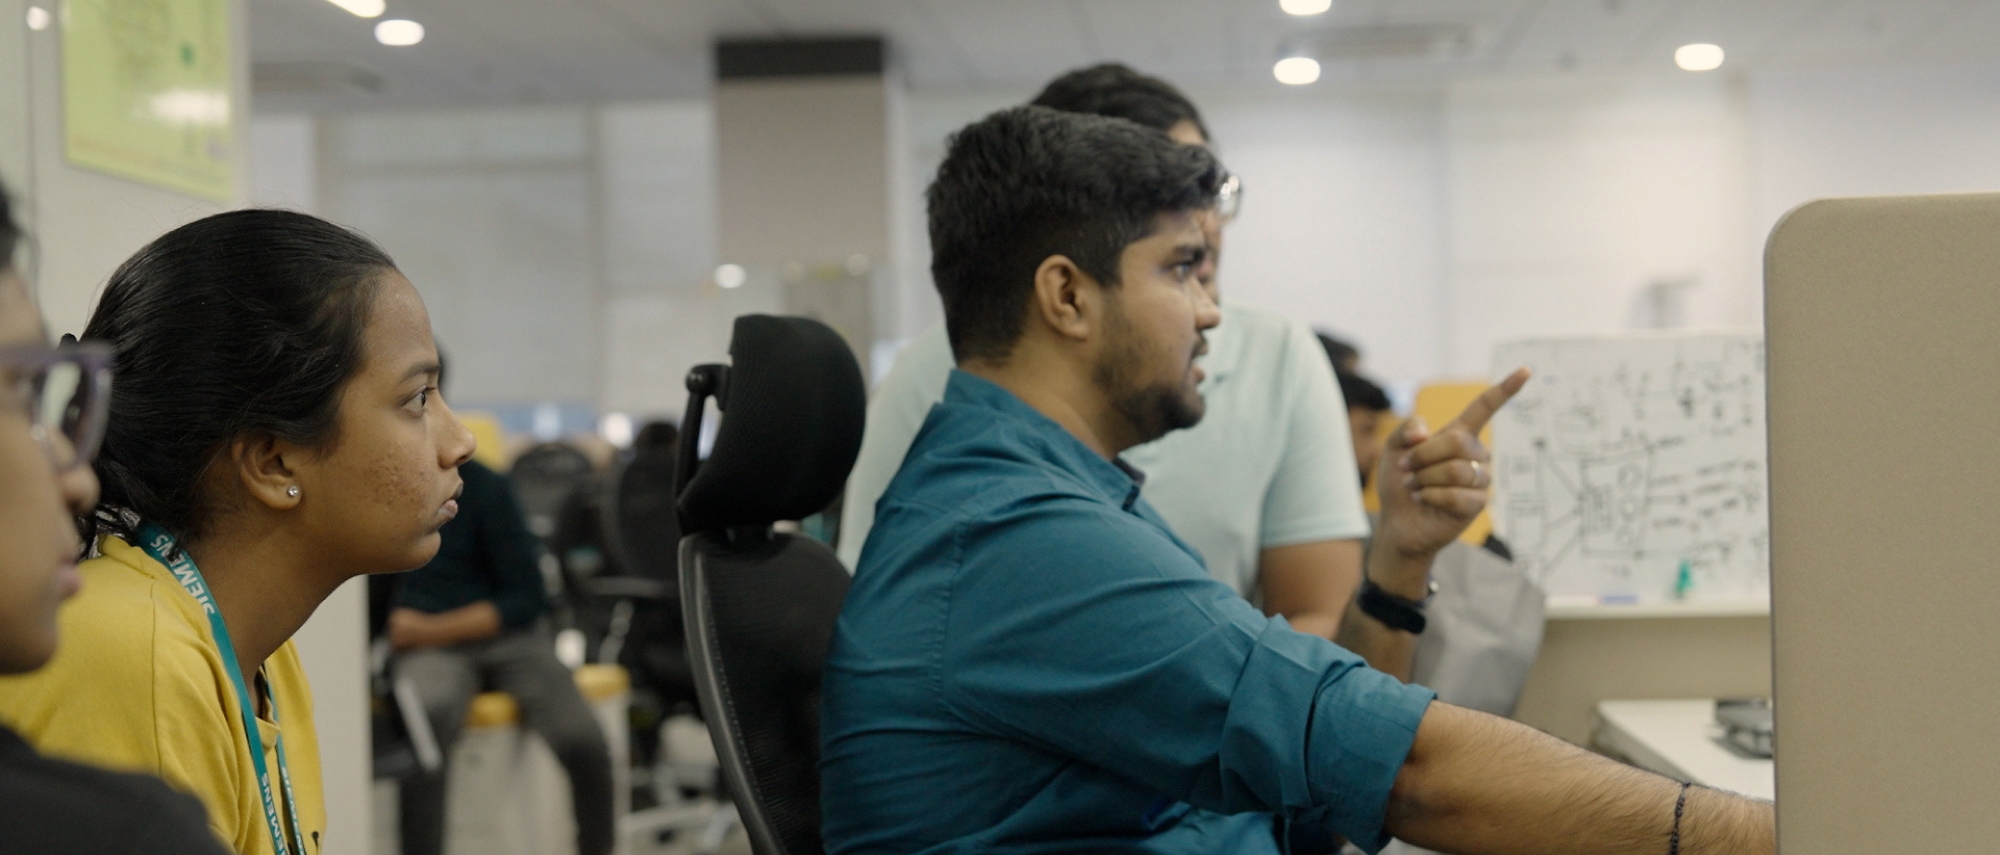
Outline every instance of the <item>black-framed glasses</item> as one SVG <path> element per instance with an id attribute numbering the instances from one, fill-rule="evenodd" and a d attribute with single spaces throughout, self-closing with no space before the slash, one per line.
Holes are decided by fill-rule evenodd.
<path id="1" fill-rule="evenodd" d="M 1234 219 L 1240 211 L 1243 191 L 1243 182 L 1237 174 L 1231 173 L 1225 176 L 1218 189 L 1215 205 L 1215 210 L 1220 219 L 1226 223 Z"/>
<path id="2" fill-rule="evenodd" d="M 20 408 L 28 417 L 29 429 L 58 472 L 88 464 L 94 457 L 104 436 L 111 386 L 113 349 L 100 343 L 81 343 L 54 347 L 43 345 L 0 347 L 0 405 Z"/>

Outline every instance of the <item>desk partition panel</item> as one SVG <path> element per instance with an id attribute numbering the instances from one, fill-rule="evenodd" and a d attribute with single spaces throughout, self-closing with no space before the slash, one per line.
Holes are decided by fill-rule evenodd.
<path id="1" fill-rule="evenodd" d="M 2000 194 L 1832 200 L 1803 205 L 1778 224 L 1766 247 L 1777 798 L 1781 855 L 1995 852 L 2000 845 Z"/>

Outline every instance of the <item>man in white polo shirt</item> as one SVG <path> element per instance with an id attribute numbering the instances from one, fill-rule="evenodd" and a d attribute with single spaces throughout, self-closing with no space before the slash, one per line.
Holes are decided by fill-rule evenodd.
<path id="1" fill-rule="evenodd" d="M 1353 453 L 1340 428 L 1348 422 L 1336 380 L 1314 333 L 1302 324 L 1268 311 L 1222 302 L 1222 323 L 1209 334 L 1201 390 L 1210 414 L 1199 425 L 1127 451 L 1123 457 L 1148 475 L 1142 493 L 1178 534 L 1201 553 L 1211 574 L 1271 614 L 1284 615 L 1295 629 L 1333 639 L 1363 578 L 1363 539 L 1370 534 Z M 856 565 L 874 520 L 876 501 L 901 465 L 912 439 L 932 406 L 941 399 L 953 359 L 942 327 L 919 336 L 900 353 L 869 407 L 866 434 L 843 501 L 838 553 L 850 569 Z M 1169 84 L 1119 65 L 1102 65 L 1066 74 L 1049 84 L 1033 103 L 1055 109 L 1125 118 L 1160 130 L 1183 144 L 1209 144 L 1196 107 Z M 1420 628 L 1425 579 L 1384 580 L 1359 603 L 1364 614 L 1389 618 L 1357 629 L 1371 638 L 1339 637 L 1380 669 L 1407 679 L 1413 626 Z M 1220 247 L 1220 225 L 1235 214 L 1241 186 L 1232 180 L 1215 214 L 1205 225 L 1214 258 Z M 1215 298 L 1213 260 L 1201 277 Z"/>

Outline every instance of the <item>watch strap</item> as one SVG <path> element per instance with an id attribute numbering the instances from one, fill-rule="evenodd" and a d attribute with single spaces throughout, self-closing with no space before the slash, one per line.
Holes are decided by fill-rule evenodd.
<path id="1" fill-rule="evenodd" d="M 1425 630 L 1427 622 L 1423 609 L 1425 601 L 1412 601 L 1391 594 L 1377 585 L 1370 579 L 1364 578 L 1357 603 L 1364 613 L 1391 628 L 1419 635 Z M 1434 593 L 1436 583 L 1431 583 Z"/>

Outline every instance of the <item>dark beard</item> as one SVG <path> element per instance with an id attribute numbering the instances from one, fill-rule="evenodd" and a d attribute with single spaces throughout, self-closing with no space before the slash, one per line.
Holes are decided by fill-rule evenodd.
<path id="1" fill-rule="evenodd" d="M 1093 371 L 1093 381 L 1109 398 L 1113 408 L 1132 425 L 1143 443 L 1152 441 L 1172 431 L 1191 427 L 1199 423 L 1205 413 L 1205 402 L 1199 393 L 1175 385 L 1161 384 L 1141 387 L 1132 376 L 1132 370 L 1144 357 L 1135 336 L 1120 310 L 1110 313 L 1106 331 L 1110 338 L 1110 345 Z"/>

